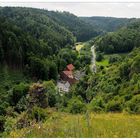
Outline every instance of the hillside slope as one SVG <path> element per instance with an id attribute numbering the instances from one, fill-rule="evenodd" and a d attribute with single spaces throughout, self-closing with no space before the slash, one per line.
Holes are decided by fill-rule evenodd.
<path id="1" fill-rule="evenodd" d="M 97 28 L 101 29 L 102 31 L 109 32 L 116 31 L 116 30 L 121 28 L 121 27 L 125 26 L 130 23 L 135 21 L 137 19 L 132 18 L 130 19 L 126 18 L 122 18 L 106 17 L 99 17 L 93 16 L 95 17 L 80 17 L 80 19 L 92 25 Z"/>
<path id="2" fill-rule="evenodd" d="M 94 27 L 83 21 L 78 17 L 70 13 L 66 12 L 57 12 L 38 9 L 30 8 L 22 8 L 7 7 L 3 8 L 0 8 L 0 16 L 5 16 L 3 17 L 10 18 L 16 25 L 20 26 L 25 29 L 25 31 L 31 30 L 29 31 L 36 37 L 44 36 L 44 30 L 50 33 L 53 33 L 53 30 L 57 30 L 58 33 L 62 32 L 62 34 L 65 27 L 65 30 L 68 30 L 73 33 L 73 34 L 77 39 L 77 41 L 86 41 L 95 36 L 99 35 L 101 32 L 98 28 L 98 30 L 94 28 Z M 45 26 L 49 26 L 51 24 L 55 27 L 45 28 Z M 55 38 L 60 36 L 56 34 Z M 51 37 L 49 36 L 46 37 L 50 38 L 54 36 L 51 35 Z M 39 27 L 35 28 L 33 28 L 37 26 Z M 61 28 L 61 29 L 58 28 L 62 27 Z"/>
<path id="3" fill-rule="evenodd" d="M 85 103 L 89 102 L 89 108 L 90 110 L 100 112 L 100 111 L 119 112 L 126 111 L 130 113 L 135 113 L 139 114 L 140 112 L 140 103 L 139 105 L 140 99 L 140 48 L 139 43 L 140 37 L 139 32 L 140 26 L 140 22 L 136 22 L 132 24 L 113 33 L 109 33 L 106 35 L 99 37 L 98 38 L 95 42 L 97 48 L 96 49 L 96 56 L 101 56 L 101 60 L 96 60 L 99 61 L 99 62 L 107 58 L 108 60 L 107 59 L 108 64 L 106 65 L 102 64 L 102 61 L 101 63 L 97 63 L 97 73 L 91 74 L 90 74 L 80 81 L 72 92 L 74 94 L 77 96 L 81 96 Z M 105 55 L 106 51 L 103 50 L 109 50 L 109 48 L 110 44 L 114 48 L 114 52 L 109 52 L 109 55 Z M 128 52 L 126 53 L 119 53 L 121 52 Z"/>

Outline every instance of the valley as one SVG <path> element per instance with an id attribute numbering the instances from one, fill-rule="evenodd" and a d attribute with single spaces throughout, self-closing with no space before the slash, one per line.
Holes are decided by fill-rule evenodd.
<path id="1" fill-rule="evenodd" d="M 0 95 L 0 137 L 27 137 L 31 138 L 36 137 L 79 137 L 83 138 L 89 137 L 102 138 L 111 137 L 139 137 L 140 125 L 140 19 L 132 18 L 94 17 L 79 17 L 68 12 L 50 11 L 41 9 L 20 7 L 0 7 Z"/>

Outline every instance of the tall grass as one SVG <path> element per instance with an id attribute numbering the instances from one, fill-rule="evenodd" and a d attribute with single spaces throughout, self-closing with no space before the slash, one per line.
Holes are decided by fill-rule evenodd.
<path id="1" fill-rule="evenodd" d="M 52 117 L 51 117 L 44 123 L 40 126 L 39 124 L 35 124 L 34 126 L 26 128 L 19 130 L 15 130 L 10 133 L 9 137 L 61 137 L 82 138 L 92 137 L 95 138 L 120 138 L 140 137 L 140 117 L 139 115 L 117 114 L 109 113 L 111 114 L 101 114 L 87 113 L 84 115 L 79 115 L 81 114 L 76 115 L 61 113 L 54 113 Z"/>

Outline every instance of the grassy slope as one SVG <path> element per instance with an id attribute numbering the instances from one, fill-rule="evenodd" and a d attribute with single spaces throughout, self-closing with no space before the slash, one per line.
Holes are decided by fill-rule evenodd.
<path id="1" fill-rule="evenodd" d="M 109 55 L 104 55 L 104 59 L 102 61 L 98 62 L 96 60 L 96 65 L 99 66 L 108 66 L 109 64 L 109 57 L 117 54 L 107 54 Z M 118 53 L 118 55 L 119 55 L 123 58 L 129 53 Z"/>
<path id="2" fill-rule="evenodd" d="M 114 114 L 111 113 L 107 114 L 98 114 L 90 113 L 92 114 L 75 115 L 63 113 L 53 112 L 53 115 L 44 123 L 40 125 L 40 129 L 38 123 L 33 126 L 29 128 L 25 128 L 20 130 L 16 130 L 10 133 L 10 137 L 96 137 L 94 138 L 102 137 L 106 138 L 107 137 L 113 137 L 111 138 L 120 137 L 140 137 L 140 132 L 139 134 L 140 128 L 140 117 L 139 115 L 135 115 L 119 114 L 120 113 Z"/>

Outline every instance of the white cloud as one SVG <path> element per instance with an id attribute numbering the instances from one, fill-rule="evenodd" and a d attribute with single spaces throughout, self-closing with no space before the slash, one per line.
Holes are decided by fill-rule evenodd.
<path id="1" fill-rule="evenodd" d="M 134 7 L 136 5 L 134 3 L 130 3 L 126 6 L 129 7 Z"/>
<path id="2" fill-rule="evenodd" d="M 41 8 L 50 10 L 67 11 L 68 11 L 78 16 L 105 16 L 122 17 L 139 17 L 140 19 L 140 3 L 135 3 L 137 4 L 130 2 L 132 3 L 122 3 L 116 2 L 118 3 L 89 3 L 83 2 L 85 3 L 75 2 L 77 3 L 72 2 L 66 3 L 67 2 L 51 3 L 46 3 L 48 2 L 42 3 L 31 2 L 29 3 L 27 2 L 21 3 L 22 2 L 18 3 L 19 2 L 13 3 L 11 2 L 7 3 L 5 2 L 0 4 L 2 6 L 17 6 L 28 7 Z"/>

